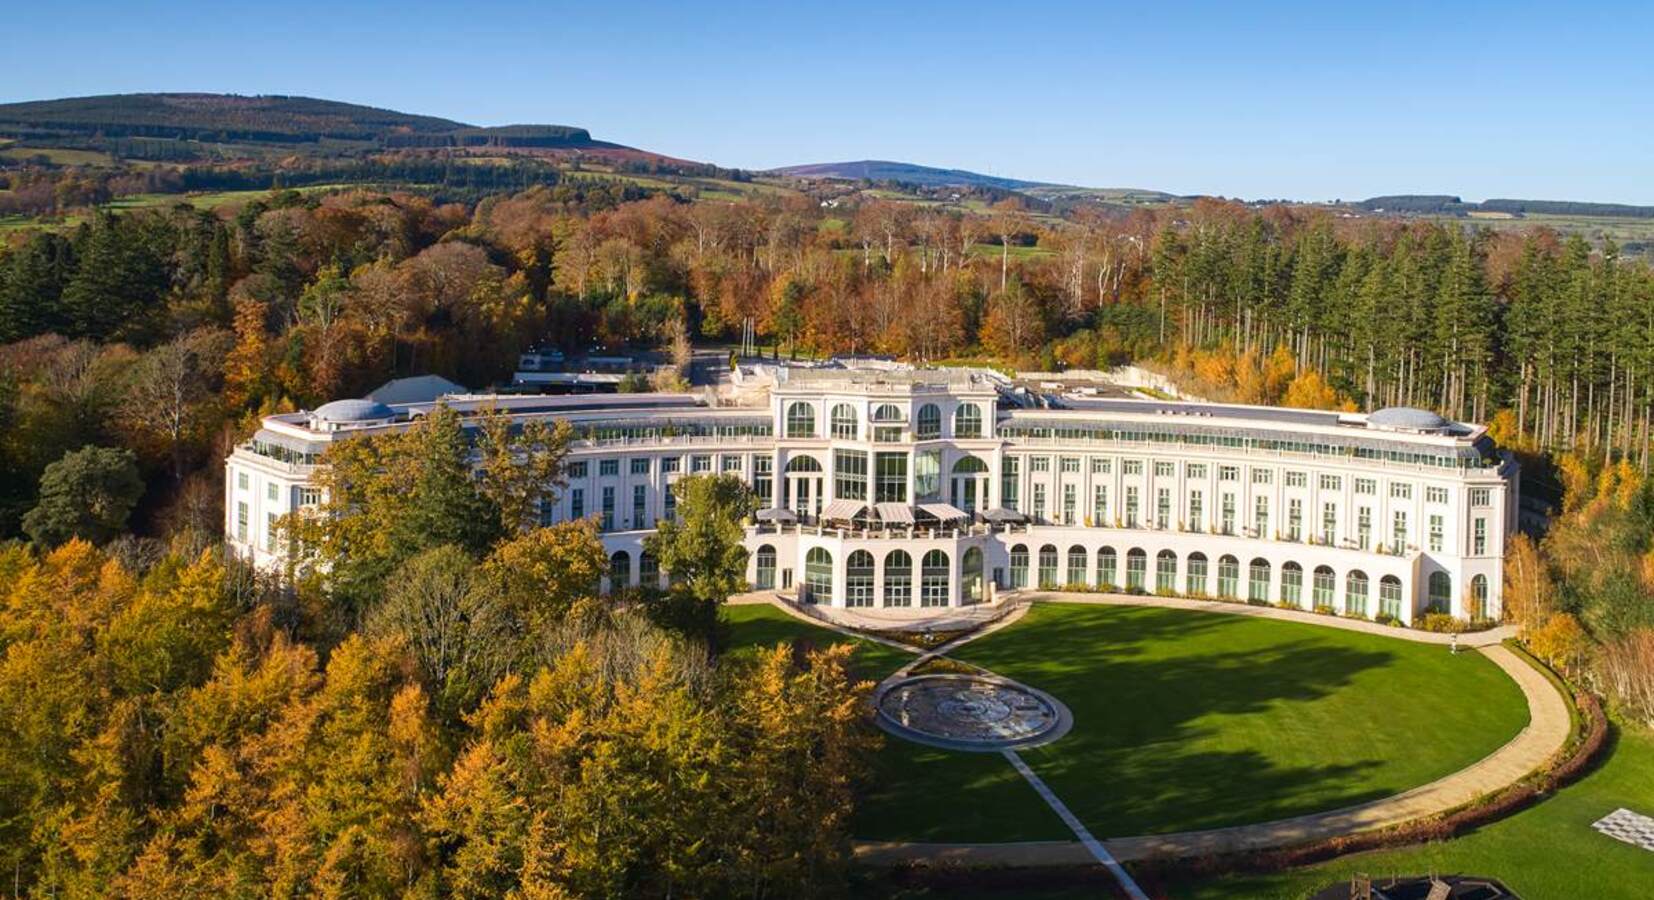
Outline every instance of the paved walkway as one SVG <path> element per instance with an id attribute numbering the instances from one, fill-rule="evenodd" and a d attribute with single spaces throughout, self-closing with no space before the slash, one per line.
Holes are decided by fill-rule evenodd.
<path id="1" fill-rule="evenodd" d="M 1460 645 L 1482 652 L 1516 682 L 1527 700 L 1530 722 L 1503 747 L 1469 767 L 1403 793 L 1364 804 L 1272 822 L 1193 832 L 1113 838 L 1101 842 L 1108 854 L 1119 861 L 1188 857 L 1288 846 L 1334 836 L 1395 826 L 1424 817 L 1445 813 L 1512 784 L 1541 767 L 1563 749 L 1569 734 L 1569 711 L 1564 699 L 1541 673 L 1498 642 L 1503 628 L 1462 637 Z M 1081 842 L 1030 842 L 982 844 L 949 844 L 861 841 L 854 846 L 858 860 L 877 865 L 918 862 L 976 866 L 1092 865 L 1098 858 Z M 1438 644 L 1449 643 L 1450 636 L 1302 612 L 1211 601 L 1195 601 L 1148 597 L 1034 592 L 1020 596 L 1034 600 L 1199 609 L 1222 613 L 1283 619 Z"/>

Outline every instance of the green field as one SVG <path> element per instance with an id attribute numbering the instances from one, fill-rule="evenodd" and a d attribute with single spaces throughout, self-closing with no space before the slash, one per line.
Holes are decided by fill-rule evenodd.
<path id="1" fill-rule="evenodd" d="M 954 656 L 1048 691 L 1069 705 L 1075 716 L 1075 730 L 1051 746 L 1023 751 L 1025 760 L 1099 837 L 1182 831 L 1265 821 L 1350 805 L 1391 795 L 1463 768 L 1501 746 L 1526 723 L 1526 704 L 1514 683 L 1480 654 L 1450 655 L 1442 647 L 1310 625 L 1180 610 L 1051 604 L 1037 606 L 1018 624 L 963 647 Z M 941 841 L 1067 839 L 1071 836 L 997 756 L 916 750 L 891 740 L 881 760 L 879 785 L 859 812 L 861 838 Z"/>
<path id="2" fill-rule="evenodd" d="M 914 658 L 914 654 L 870 641 L 851 639 L 802 621 L 772 606 L 765 604 L 724 606 L 723 619 L 727 626 L 725 650 L 733 654 L 751 653 L 757 648 L 770 648 L 782 643 L 810 646 L 825 646 L 840 643 L 852 643 L 856 647 L 851 664 L 852 674 L 859 678 L 876 681 L 881 680 Z"/>

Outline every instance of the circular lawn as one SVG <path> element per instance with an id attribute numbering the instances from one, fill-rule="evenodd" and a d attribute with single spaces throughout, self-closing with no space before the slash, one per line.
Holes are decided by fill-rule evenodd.
<path id="1" fill-rule="evenodd" d="M 1260 822 L 1343 807 L 1393 795 L 1466 767 L 1499 748 L 1527 724 L 1527 707 L 1518 687 L 1480 653 L 1321 626 L 1169 608 L 1041 603 L 1019 622 L 961 647 L 953 656 L 1053 694 L 1073 711 L 1073 731 L 1057 742 L 1019 754 L 1098 838 L 1175 832 Z M 863 839 L 956 842 L 1070 840 L 1074 837 L 1001 755 L 941 751 L 889 738 L 877 761 L 875 782 L 858 809 L 856 835 Z"/>

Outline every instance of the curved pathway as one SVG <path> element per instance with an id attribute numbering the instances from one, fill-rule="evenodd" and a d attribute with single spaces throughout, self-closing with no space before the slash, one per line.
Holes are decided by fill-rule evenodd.
<path id="1" fill-rule="evenodd" d="M 1499 642 L 1511 631 L 1501 628 L 1460 637 L 1460 644 L 1484 654 L 1516 682 L 1527 700 L 1530 722 L 1505 745 L 1473 765 L 1406 792 L 1359 805 L 1270 822 L 1201 831 L 1105 839 L 1101 843 L 1108 853 L 1120 861 L 1198 856 L 1289 846 L 1329 837 L 1394 826 L 1453 810 L 1512 784 L 1546 764 L 1564 748 L 1571 728 L 1567 703 L 1545 676 Z M 1091 865 L 1095 854 L 1080 841 L 962 844 L 857 841 L 854 849 L 858 860 L 877 865 L 920 862 L 980 866 Z M 1449 644 L 1451 636 L 1305 612 L 1233 603 L 1110 594 L 1077 594 L 1057 592 L 1023 592 L 1019 600 L 1176 608 L 1278 619 L 1358 631 L 1426 643 Z M 996 627 L 940 647 L 925 657 L 939 655 Z M 1001 628 L 1022 617 L 1019 611 L 995 624 Z"/>

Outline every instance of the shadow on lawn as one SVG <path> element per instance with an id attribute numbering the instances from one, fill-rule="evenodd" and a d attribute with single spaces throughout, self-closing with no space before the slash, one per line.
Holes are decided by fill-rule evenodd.
<path id="1" fill-rule="evenodd" d="M 1380 649 L 1360 648 L 1313 633 L 1282 644 L 1278 628 L 1264 634 L 1253 621 L 1178 610 L 1100 608 L 1034 618 L 962 652 L 970 661 L 1051 692 L 1072 708 L 1076 728 L 1059 743 L 1023 753 L 1033 767 L 1098 836 L 1180 831 L 1271 820 L 1349 805 L 1389 795 L 1408 786 L 1374 783 L 1370 767 L 1381 760 L 1360 752 L 1368 745 L 1405 740 L 1405 735 L 1292 735 L 1287 721 L 1278 733 L 1219 730 L 1208 717 L 1263 713 L 1279 704 L 1315 701 L 1348 686 L 1358 673 L 1391 665 L 1397 654 Z M 1270 749 L 1274 740 L 1318 740 L 1320 748 L 1284 747 L 1287 759 L 1315 759 L 1313 764 L 1283 763 Z M 1213 653 L 1209 647 L 1224 644 L 1226 632 L 1234 634 L 1233 649 Z"/>

